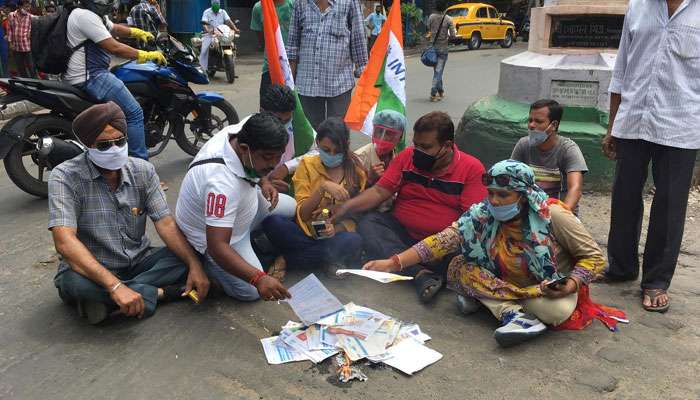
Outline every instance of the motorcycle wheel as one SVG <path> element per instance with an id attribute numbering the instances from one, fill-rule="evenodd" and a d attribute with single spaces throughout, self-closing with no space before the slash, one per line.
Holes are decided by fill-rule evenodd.
<path id="1" fill-rule="evenodd" d="M 177 131 L 175 137 L 178 146 L 189 155 L 195 156 L 201 148 L 209 139 L 226 126 L 238 123 L 240 120 L 236 110 L 232 104 L 225 100 L 219 100 L 211 104 L 211 123 L 213 128 L 208 132 L 200 132 L 198 133 L 192 132 L 190 128 L 195 118 L 194 114 L 190 113 L 185 119 Z"/>
<path id="2" fill-rule="evenodd" d="M 8 176 L 17 187 L 32 195 L 44 198 L 48 197 L 48 175 L 46 166 L 38 160 L 36 153 L 36 144 L 40 138 L 51 136 L 66 139 L 74 138 L 70 121 L 50 115 L 40 117 L 33 123 L 27 127 L 22 141 L 15 144 L 10 150 L 4 159 L 4 165 Z M 33 168 L 37 169 L 36 177 L 29 171 Z"/>
<path id="3" fill-rule="evenodd" d="M 234 83 L 235 77 L 235 67 L 234 60 L 232 55 L 227 55 L 224 59 L 224 63 L 227 81 L 230 84 Z"/>

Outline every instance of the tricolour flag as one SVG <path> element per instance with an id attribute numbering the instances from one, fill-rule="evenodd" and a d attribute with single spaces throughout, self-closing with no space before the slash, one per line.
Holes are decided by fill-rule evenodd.
<path id="1" fill-rule="evenodd" d="M 371 50 L 368 64 L 358 82 L 348 110 L 345 117 L 346 124 L 351 128 L 362 132 L 368 135 L 372 135 L 373 127 L 372 121 L 376 112 L 388 109 L 397 111 L 405 115 L 405 105 L 406 101 L 405 86 L 406 67 L 404 58 L 401 14 L 399 1 L 394 1 L 386 21 Z"/>
<path id="2" fill-rule="evenodd" d="M 269 73 L 273 84 L 283 84 L 294 90 L 296 105 L 292 119 L 291 139 L 282 158 L 283 162 L 295 157 L 306 153 L 312 145 L 315 139 L 315 133 L 305 115 L 296 91 L 293 77 L 287 55 L 273 0 L 262 0 L 263 26 L 266 54 L 268 59 Z"/>

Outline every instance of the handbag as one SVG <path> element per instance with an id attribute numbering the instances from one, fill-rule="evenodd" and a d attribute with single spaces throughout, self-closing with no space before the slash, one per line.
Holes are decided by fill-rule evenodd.
<path id="1" fill-rule="evenodd" d="M 438 57 L 437 52 L 434 46 L 439 35 L 446 15 L 443 15 L 443 17 L 436 33 L 432 43 L 422 51 L 421 56 L 421 61 L 425 66 L 430 67 L 434 67 L 437 65 Z"/>

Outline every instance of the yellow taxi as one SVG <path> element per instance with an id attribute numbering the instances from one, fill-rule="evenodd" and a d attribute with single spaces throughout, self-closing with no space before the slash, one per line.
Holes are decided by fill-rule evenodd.
<path id="1" fill-rule="evenodd" d="M 515 36 L 515 27 L 513 22 L 503 18 L 496 8 L 488 4 L 478 3 L 462 3 L 451 6 L 447 9 L 445 14 L 452 18 L 457 32 L 457 37 L 461 43 L 467 43 L 469 49 L 477 49 L 481 46 L 482 42 L 499 42 L 503 48 L 508 48 L 512 46 Z"/>

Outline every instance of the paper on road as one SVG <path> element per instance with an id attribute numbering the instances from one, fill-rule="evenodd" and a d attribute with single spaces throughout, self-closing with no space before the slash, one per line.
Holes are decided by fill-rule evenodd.
<path id="1" fill-rule="evenodd" d="M 388 358 L 382 360 L 382 362 L 407 374 L 410 375 L 436 362 L 442 358 L 441 354 L 425 346 L 414 340 L 403 340 L 398 344 L 393 346 L 388 349 L 387 354 Z"/>
<path id="2" fill-rule="evenodd" d="M 273 365 L 286 363 L 289 362 L 310 360 L 307 356 L 284 343 L 278 340 L 277 336 L 261 339 L 261 343 L 268 363 Z"/>
<path id="3" fill-rule="evenodd" d="M 337 298 L 327 290 L 314 274 L 311 274 L 293 286 L 288 290 L 292 298 L 286 301 L 305 325 L 310 325 L 323 318 L 342 310 L 343 306 Z"/>
<path id="4" fill-rule="evenodd" d="M 336 275 L 348 274 L 352 274 L 365 277 L 382 283 L 389 283 L 397 281 L 410 280 L 414 278 L 409 276 L 404 276 L 385 272 L 368 270 L 356 269 L 340 269 L 336 271 Z"/>

